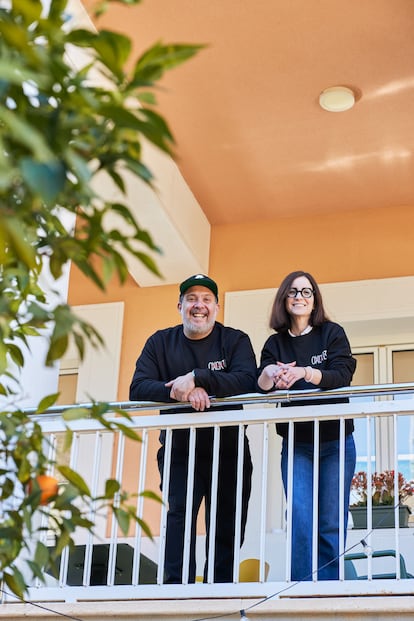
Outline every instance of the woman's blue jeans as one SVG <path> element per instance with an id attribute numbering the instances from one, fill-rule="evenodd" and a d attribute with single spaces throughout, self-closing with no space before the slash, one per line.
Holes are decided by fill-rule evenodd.
<path id="1" fill-rule="evenodd" d="M 339 578 L 339 556 L 340 552 L 339 537 L 339 440 L 325 441 L 320 443 L 319 466 L 318 527 L 318 580 L 335 580 Z M 313 504 L 313 443 L 295 442 L 293 473 L 292 539 L 291 579 L 295 581 L 312 580 L 312 526 Z M 355 471 L 356 453 L 353 435 L 349 434 L 345 439 L 344 498 L 344 532 L 346 537 L 351 480 Z M 286 497 L 287 495 L 287 475 L 288 463 L 287 440 L 283 438 L 281 461 L 282 476 Z"/>

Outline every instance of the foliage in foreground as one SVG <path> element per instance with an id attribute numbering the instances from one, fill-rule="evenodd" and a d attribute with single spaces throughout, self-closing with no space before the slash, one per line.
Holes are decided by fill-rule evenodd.
<path id="1" fill-rule="evenodd" d="M 40 277 L 46 265 L 54 281 L 59 279 L 70 260 L 101 290 L 114 275 L 124 282 L 127 276 L 126 255 L 133 255 L 157 275 L 159 270 L 147 251 L 158 249 L 149 232 L 142 229 L 124 201 L 110 202 L 96 190 L 95 175 L 107 175 L 121 193 L 125 193 L 125 171 L 151 185 L 153 175 L 142 160 L 143 139 L 172 155 L 173 137 L 165 119 L 155 111 L 155 86 L 164 73 L 194 55 L 201 46 L 157 43 L 138 58 L 127 73 L 132 42 L 124 35 L 106 30 L 92 31 L 71 27 L 66 0 L 52 0 L 47 10 L 39 0 L 13 0 L 0 4 L 0 393 L 2 400 L 0 424 L 0 577 L 15 594 L 22 595 L 27 588 L 18 561 L 25 553 L 31 573 L 42 580 L 43 570 L 66 545 L 71 544 L 75 528 L 93 529 L 85 510 L 80 509 L 92 502 L 111 507 L 124 533 L 133 519 L 150 535 L 147 525 L 139 520 L 117 480 L 107 480 L 104 494 L 95 500 L 80 474 L 51 459 L 37 419 L 18 408 L 22 392 L 18 376 L 34 337 L 47 335 L 48 347 L 45 365 L 53 365 L 63 356 L 72 338 L 82 359 L 87 341 L 98 347 L 102 339 L 92 326 L 78 319 L 66 303 L 51 304 Z M 108 419 L 108 404 L 94 403 L 90 409 L 74 408 L 62 413 L 69 429 L 71 419 L 89 415 L 108 428 L 121 431 L 135 440 L 140 440 L 128 426 L 128 414 Z M 66 482 L 42 505 L 37 475 L 56 470 Z M 46 547 L 39 536 L 42 512 L 55 533 L 56 550 Z M 78 69 L 68 62 L 66 51 L 86 51 L 88 62 Z M 57 395 L 49 395 L 37 406 L 38 417 L 56 402 Z M 116 214 L 118 226 L 109 224 L 108 214 Z M 140 0 L 120 0 L 126 4 L 137 4 Z M 33 551 L 30 542 L 37 538 L 39 542 Z M 76 219 L 76 228 L 64 223 Z M 99 4 L 97 11 L 102 12 L 107 2 Z M 68 429 L 67 446 L 72 440 Z"/>

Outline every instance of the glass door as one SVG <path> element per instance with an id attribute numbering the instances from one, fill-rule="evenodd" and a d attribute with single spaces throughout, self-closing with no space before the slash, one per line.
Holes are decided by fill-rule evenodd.
<path id="1" fill-rule="evenodd" d="M 414 381 L 414 345 L 409 343 L 398 345 L 386 345 L 377 347 L 361 348 L 354 348 L 353 354 L 357 361 L 357 368 L 352 382 L 352 386 L 388 383 L 402 383 Z M 355 440 L 357 451 L 357 460 L 356 471 L 366 470 L 369 448 L 367 437 L 371 435 L 371 456 L 372 472 L 393 469 L 394 459 L 394 433 L 392 417 L 371 420 L 369 428 L 365 419 L 355 419 Z M 398 417 L 397 436 L 398 467 L 406 479 L 414 479 L 414 416 L 402 416 Z M 350 400 L 357 402 L 366 402 L 372 400 L 372 397 L 354 397 Z M 407 395 L 395 395 L 394 399 L 407 399 Z M 393 397 L 376 397 L 381 400 Z"/>
<path id="2" fill-rule="evenodd" d="M 355 472 L 367 471 L 368 453 L 370 453 L 372 471 L 376 471 L 375 431 L 374 420 L 367 422 L 365 418 L 360 419 L 356 418 L 354 421 L 355 430 L 354 435 L 357 457 Z M 353 351 L 353 355 L 357 361 L 357 367 L 351 384 L 352 386 L 371 385 L 378 383 L 379 355 L 379 348 L 358 348 Z M 369 396 L 358 396 L 350 398 L 350 401 L 357 402 L 367 402 L 372 400 L 373 398 Z M 368 444 L 369 437 L 371 444 Z"/>
<path id="3" fill-rule="evenodd" d="M 398 453 L 398 462 L 399 470 L 407 480 L 414 479 L 414 416 L 399 416 L 397 435 Z M 392 372 L 392 379 L 393 383 L 414 382 L 414 345 L 406 345 L 404 346 L 395 346 L 389 348 L 390 367 Z M 407 395 L 396 395 L 394 399 L 407 399 Z"/>

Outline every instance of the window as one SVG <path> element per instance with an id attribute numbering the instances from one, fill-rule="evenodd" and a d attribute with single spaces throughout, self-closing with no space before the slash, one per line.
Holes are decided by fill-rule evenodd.
<path id="1" fill-rule="evenodd" d="M 398 429 L 398 447 L 399 453 L 398 457 L 399 469 L 407 480 L 414 479 L 414 416 L 406 416 L 400 418 Z M 397 349 L 393 348 L 390 353 L 392 364 L 391 363 L 393 382 L 396 383 L 414 382 L 414 347 L 406 349 Z M 407 399 L 407 395 L 395 395 L 395 399 L 403 398 Z"/>
<path id="2" fill-rule="evenodd" d="M 414 346 L 410 344 L 404 344 L 367 348 L 356 348 L 353 353 L 357 361 L 357 368 L 351 385 L 369 385 L 381 383 L 401 383 L 414 381 Z M 370 433 L 372 438 L 371 455 L 373 471 L 393 468 L 393 429 L 391 420 L 384 419 L 380 421 L 371 421 Z M 399 471 L 408 479 L 414 478 L 414 416 L 401 416 L 398 421 L 397 438 Z M 356 471 L 366 469 L 367 457 L 367 425 L 365 420 L 355 419 L 355 440 L 357 451 Z M 353 397 L 353 401 L 369 401 L 373 397 Z M 394 399 L 406 399 L 408 395 L 396 395 Z"/>

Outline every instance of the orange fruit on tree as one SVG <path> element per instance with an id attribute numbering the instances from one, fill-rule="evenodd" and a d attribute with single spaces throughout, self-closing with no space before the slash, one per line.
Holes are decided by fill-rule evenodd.
<path id="1" fill-rule="evenodd" d="M 43 474 L 35 476 L 35 480 L 41 492 L 39 504 L 42 505 L 46 505 L 51 497 L 55 496 L 58 492 L 58 480 L 54 477 L 49 475 Z M 33 490 L 33 483 L 31 479 L 28 485 L 28 490 L 30 494 Z"/>

